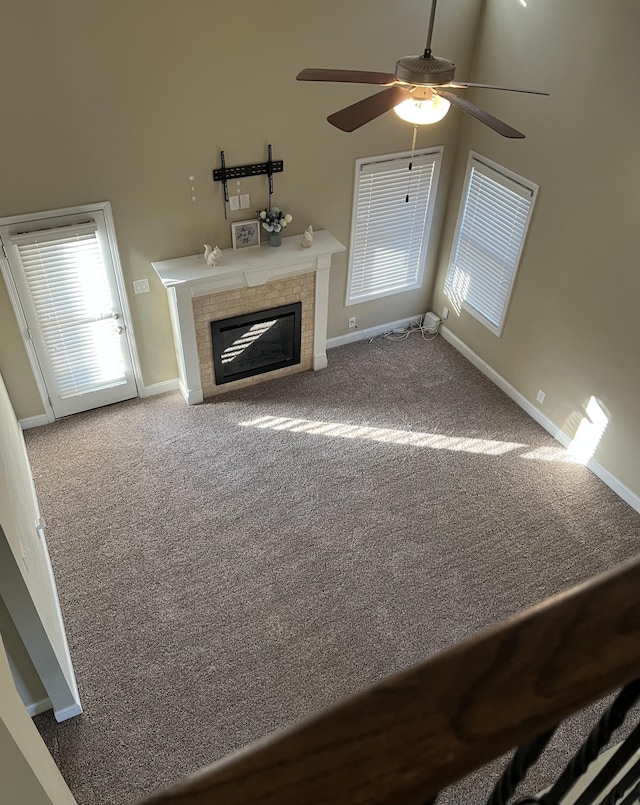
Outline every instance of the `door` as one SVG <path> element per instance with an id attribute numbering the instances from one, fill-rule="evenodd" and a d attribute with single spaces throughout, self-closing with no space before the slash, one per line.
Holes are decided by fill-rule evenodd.
<path id="1" fill-rule="evenodd" d="M 64 214 L 51 213 L 47 218 L 35 216 L 29 221 L 24 215 L 0 227 L 0 235 L 10 271 L 17 317 L 23 321 L 28 349 L 45 388 L 49 404 L 56 418 L 131 398 L 137 395 L 127 324 L 123 312 L 114 263 L 115 242 L 109 236 L 103 205 L 88 212 Z"/>

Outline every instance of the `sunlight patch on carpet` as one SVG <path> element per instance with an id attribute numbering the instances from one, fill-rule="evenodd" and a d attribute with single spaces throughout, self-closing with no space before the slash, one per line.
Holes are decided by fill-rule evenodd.
<path id="1" fill-rule="evenodd" d="M 251 420 L 239 422 L 238 426 L 278 431 L 288 431 L 294 433 L 303 433 L 348 439 L 356 439 L 395 444 L 402 444 L 415 447 L 498 456 L 520 449 L 529 448 L 528 444 L 469 437 L 460 437 L 442 434 L 347 424 L 345 423 L 272 416 L 262 416 Z M 533 460 L 550 461 L 576 461 L 564 448 L 546 446 L 523 453 L 520 457 Z"/>

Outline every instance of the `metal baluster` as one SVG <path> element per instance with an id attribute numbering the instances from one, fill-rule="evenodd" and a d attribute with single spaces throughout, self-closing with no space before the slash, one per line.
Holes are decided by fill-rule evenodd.
<path id="1" fill-rule="evenodd" d="M 581 795 L 576 800 L 575 805 L 590 805 L 597 800 L 598 795 L 607 787 L 629 761 L 640 747 L 640 725 L 638 725 L 629 735 Z"/>
<path id="2" fill-rule="evenodd" d="M 555 731 L 555 728 L 539 736 L 530 742 L 518 748 L 495 787 L 486 805 L 505 805 L 510 798 L 515 792 L 517 787 L 524 779 L 529 769 L 539 758 Z"/>
<path id="3" fill-rule="evenodd" d="M 640 800 L 640 783 L 634 787 L 634 788 L 628 795 L 619 805 L 636 805 Z"/>
<path id="4" fill-rule="evenodd" d="M 541 805 L 557 805 L 576 781 L 586 770 L 599 753 L 608 743 L 614 731 L 618 729 L 624 721 L 628 712 L 640 696 L 640 680 L 636 680 L 624 687 L 602 717 L 549 792 L 540 799 Z"/>
<path id="5" fill-rule="evenodd" d="M 616 805 L 620 797 L 635 783 L 637 783 L 640 776 L 640 760 L 637 761 L 614 787 L 608 794 L 600 805 Z"/>

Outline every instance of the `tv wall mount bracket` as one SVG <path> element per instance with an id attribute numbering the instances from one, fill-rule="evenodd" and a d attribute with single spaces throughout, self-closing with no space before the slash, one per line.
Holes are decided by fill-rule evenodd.
<path id="1" fill-rule="evenodd" d="M 269 201 L 268 208 L 271 209 L 271 198 L 273 194 L 273 174 L 283 172 L 283 160 L 274 161 L 272 154 L 272 145 L 268 144 L 268 158 L 266 162 L 250 164 L 233 167 L 227 167 L 224 150 L 220 152 L 221 160 L 221 168 L 213 170 L 213 182 L 223 182 L 223 199 L 225 218 L 227 218 L 227 205 L 229 201 L 228 181 L 230 180 L 263 175 L 267 175 L 269 179 Z"/>

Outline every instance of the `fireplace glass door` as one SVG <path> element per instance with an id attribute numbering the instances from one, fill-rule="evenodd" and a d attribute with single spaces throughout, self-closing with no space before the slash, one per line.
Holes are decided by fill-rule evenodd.
<path id="1" fill-rule="evenodd" d="M 301 335 L 301 301 L 294 304 L 237 317 L 211 322 L 215 376 L 217 386 L 226 383 L 300 363 Z"/>

